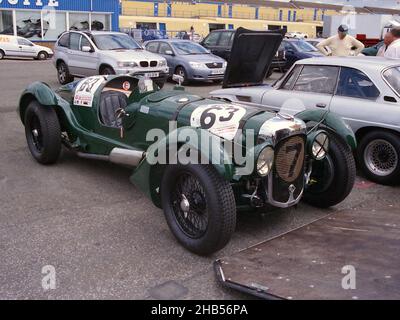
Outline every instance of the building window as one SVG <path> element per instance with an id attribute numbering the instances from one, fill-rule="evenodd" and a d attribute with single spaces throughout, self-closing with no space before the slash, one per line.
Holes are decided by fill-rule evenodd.
<path id="1" fill-rule="evenodd" d="M 111 30 L 110 19 L 110 15 L 106 14 L 92 14 L 92 18 L 91 20 L 92 24 L 91 29 L 101 31 L 99 30 L 109 31 Z"/>
<path id="2" fill-rule="evenodd" d="M 70 30 L 74 30 L 77 31 L 81 30 L 81 31 L 90 29 L 89 24 L 89 14 L 87 13 L 70 13 L 69 16 L 69 22 Z"/>
<path id="3" fill-rule="evenodd" d="M 14 35 L 13 24 L 13 16 L 12 11 L 0 11 L 0 34 Z"/>
<path id="4" fill-rule="evenodd" d="M 43 14 L 44 34 L 44 40 L 57 40 L 60 34 L 66 31 L 66 15 L 63 11 L 58 13 L 52 14 Z"/>
<path id="5" fill-rule="evenodd" d="M 41 11 L 16 11 L 16 15 L 17 35 L 32 40 L 41 40 L 42 38 Z M 48 21 L 43 26 L 43 33 L 46 33 L 49 27 Z"/>

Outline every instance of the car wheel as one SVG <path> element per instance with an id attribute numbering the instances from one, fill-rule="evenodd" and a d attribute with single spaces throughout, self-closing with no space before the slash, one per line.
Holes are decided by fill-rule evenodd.
<path id="1" fill-rule="evenodd" d="M 33 157 L 41 164 L 52 164 L 56 162 L 60 155 L 62 142 L 61 141 L 61 130 L 57 115 L 53 108 L 40 105 L 37 101 L 33 101 L 29 105 L 26 111 L 24 120 L 26 137 L 29 149 Z"/>
<path id="2" fill-rule="evenodd" d="M 187 73 L 184 67 L 177 67 L 175 73 L 175 74 L 180 76 L 184 78 L 183 79 L 182 85 L 186 85 L 188 84 L 188 80 Z"/>
<path id="3" fill-rule="evenodd" d="M 46 52 L 42 51 L 41 53 L 40 51 L 37 57 L 38 60 L 47 60 L 48 58 L 48 54 Z"/>
<path id="4" fill-rule="evenodd" d="M 356 164 L 350 147 L 340 139 L 330 135 L 330 145 L 327 157 L 321 161 L 315 161 L 313 164 L 313 171 L 310 178 L 310 185 L 305 188 L 304 201 L 314 206 L 321 208 L 326 208 L 337 205 L 347 198 L 354 186 L 356 174 Z"/>
<path id="5" fill-rule="evenodd" d="M 113 68 L 109 67 L 106 67 L 102 68 L 102 69 L 100 73 L 102 75 L 115 75 L 115 72 Z"/>
<path id="6" fill-rule="evenodd" d="M 57 67 L 57 72 L 59 83 L 63 85 L 67 84 L 73 81 L 74 79 L 74 78 L 69 72 L 69 70 L 67 66 L 64 62 L 60 62 Z"/>
<path id="7" fill-rule="evenodd" d="M 3 59 L 5 55 L 4 51 L 0 50 L 0 60 L 2 60 Z"/>
<path id="8" fill-rule="evenodd" d="M 231 185 L 216 172 L 215 168 L 210 165 L 170 165 L 165 171 L 162 182 L 161 190 L 162 204 L 167 222 L 172 232 L 179 242 L 191 252 L 201 255 L 209 255 L 223 248 L 229 241 L 235 229 L 236 223 L 236 211 L 235 198 Z"/>
<path id="9" fill-rule="evenodd" d="M 369 179 L 380 184 L 390 185 L 400 182 L 400 137 L 397 135 L 389 132 L 381 131 L 375 131 L 369 133 L 362 138 L 357 149 L 357 156 L 359 164 L 364 173 L 367 177 Z"/>

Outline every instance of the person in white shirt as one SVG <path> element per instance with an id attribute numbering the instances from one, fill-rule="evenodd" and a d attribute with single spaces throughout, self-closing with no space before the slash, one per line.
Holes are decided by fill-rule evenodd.
<path id="1" fill-rule="evenodd" d="M 400 27 L 394 27 L 385 37 L 385 43 L 387 48 L 385 52 L 384 53 L 384 57 L 394 59 L 400 59 Z"/>
<path id="2" fill-rule="evenodd" d="M 361 53 L 364 48 L 365 48 L 364 44 L 348 34 L 348 28 L 345 24 L 338 27 L 338 34 L 327 39 L 319 43 L 316 47 L 326 56 L 356 56 Z M 326 48 L 327 46 L 331 51 L 330 53 Z"/>

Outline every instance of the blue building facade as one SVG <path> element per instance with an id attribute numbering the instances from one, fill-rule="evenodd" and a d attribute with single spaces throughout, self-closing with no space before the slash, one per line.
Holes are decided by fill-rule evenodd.
<path id="1" fill-rule="evenodd" d="M 60 34 L 67 30 L 94 30 L 119 31 L 119 22 L 120 4 L 119 0 L 0 0 L 0 34 L 18 35 L 27 38 L 32 41 L 55 41 Z"/>

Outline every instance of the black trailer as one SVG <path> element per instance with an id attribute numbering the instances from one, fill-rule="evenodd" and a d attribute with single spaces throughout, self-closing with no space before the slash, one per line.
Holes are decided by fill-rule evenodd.
<path id="1" fill-rule="evenodd" d="M 216 261 L 215 268 L 218 278 L 227 286 L 265 299 L 351 299 L 400 299 L 400 209 L 388 206 L 380 210 L 368 208 L 344 210 L 287 233 L 244 250 L 233 255 Z"/>

